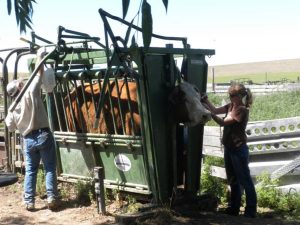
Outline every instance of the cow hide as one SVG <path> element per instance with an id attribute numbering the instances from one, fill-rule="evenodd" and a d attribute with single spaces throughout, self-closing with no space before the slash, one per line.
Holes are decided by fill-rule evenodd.
<path id="1" fill-rule="evenodd" d="M 211 119 L 211 115 L 209 111 L 202 105 L 201 100 L 201 95 L 198 88 L 194 85 L 187 82 L 182 82 L 177 86 L 173 89 L 169 97 L 170 108 L 170 112 L 175 122 L 179 123 L 183 123 L 184 125 L 192 127 L 198 124 L 204 124 Z"/>
<path id="2" fill-rule="evenodd" d="M 104 97 L 104 104 L 100 114 L 99 123 L 95 129 L 94 125 L 97 107 L 96 105 L 98 104 L 101 92 L 101 86 L 97 82 L 91 85 L 88 83 L 84 84 L 83 91 L 82 90 L 82 86 L 80 85 L 70 93 L 70 96 L 65 96 L 66 115 L 69 131 L 85 133 L 117 134 L 136 135 L 140 135 L 140 116 L 138 112 L 138 108 L 136 90 L 136 83 L 134 82 L 128 81 L 128 92 L 127 89 L 125 80 L 119 79 L 117 85 L 115 81 L 110 81 L 110 91 L 107 90 Z M 117 88 L 119 90 L 120 96 L 118 97 Z M 132 110 L 130 114 L 129 103 Z M 124 130 L 122 124 L 122 119 L 124 122 Z"/>

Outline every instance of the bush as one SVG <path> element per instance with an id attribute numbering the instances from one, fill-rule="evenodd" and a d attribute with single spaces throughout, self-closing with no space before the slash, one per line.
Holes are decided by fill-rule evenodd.
<path id="1" fill-rule="evenodd" d="M 292 215 L 296 215 L 300 213 L 300 197 L 299 193 L 291 191 L 291 189 L 289 192 L 285 193 L 276 187 L 280 186 L 279 185 L 279 180 L 277 179 L 272 180 L 269 175 L 270 174 L 264 173 L 263 174 L 257 177 L 258 184 L 256 188 L 257 193 L 258 205 L 258 206 L 263 207 L 267 207 L 272 209 L 275 211 L 285 213 L 289 213 Z"/>
<path id="2" fill-rule="evenodd" d="M 201 181 L 200 188 L 202 194 L 207 193 L 205 194 L 210 194 L 215 197 L 217 197 L 223 204 L 226 200 L 227 186 L 226 181 L 220 178 L 211 176 L 210 168 L 212 165 L 221 166 L 224 164 L 223 159 L 210 156 L 205 156 L 204 161 L 203 168 L 202 166 Z"/>

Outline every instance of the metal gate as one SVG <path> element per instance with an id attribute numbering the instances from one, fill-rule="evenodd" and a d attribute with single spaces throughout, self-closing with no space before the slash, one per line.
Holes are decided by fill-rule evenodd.
<path id="1" fill-rule="evenodd" d="M 142 194 L 151 198 L 156 203 L 169 201 L 176 193 L 178 185 L 182 185 L 185 192 L 191 197 L 195 197 L 199 189 L 203 134 L 203 125 L 187 128 L 171 122 L 168 107 L 168 96 L 173 89 L 181 80 L 185 80 L 196 85 L 202 93 L 206 91 L 207 73 L 207 64 L 204 57 L 214 55 L 214 50 L 200 49 L 191 49 L 187 43 L 186 38 L 168 37 L 153 34 L 152 37 L 170 42 L 182 42 L 182 47 L 174 48 L 169 43 L 164 47 L 138 47 L 134 45 L 128 46 L 128 35 L 134 35 L 143 29 L 112 15 L 100 9 L 99 12 L 104 24 L 105 44 L 100 43 L 98 38 L 79 32 L 59 27 L 57 44 L 46 42 L 45 47 L 55 46 L 54 50 L 48 54 L 41 63 L 54 70 L 56 85 L 52 93 L 45 93 L 45 101 L 52 130 L 55 136 L 57 153 L 59 162 L 58 174 L 61 180 L 91 179 L 94 166 L 100 166 L 104 168 L 104 182 L 106 188 L 112 188 Z M 124 39 L 114 34 L 108 20 L 115 20 L 124 24 L 128 28 Z M 36 44 L 35 39 L 45 40 L 34 34 L 31 43 L 31 51 L 41 47 Z M 179 148 L 178 143 L 186 141 L 186 155 L 183 161 L 183 150 Z M 36 72 L 35 61 L 33 58 L 29 63 L 33 77 Z M 182 68 L 178 69 L 177 62 L 179 58 L 183 59 Z M 75 39 L 80 41 L 69 43 L 67 39 Z M 96 47 L 88 47 L 92 42 Z M 178 132 L 173 132 L 174 125 Z M 187 134 L 185 141 L 183 133 Z M 12 158 L 17 158 L 10 153 Z"/>

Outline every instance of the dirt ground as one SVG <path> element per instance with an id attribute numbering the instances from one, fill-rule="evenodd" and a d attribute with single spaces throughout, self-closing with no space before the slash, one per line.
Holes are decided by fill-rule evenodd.
<path id="1" fill-rule="evenodd" d="M 263 212 L 261 209 L 258 217 L 253 219 L 245 218 L 241 215 L 236 217 L 225 215 L 220 212 L 206 212 L 196 207 L 190 207 L 184 204 L 175 210 L 156 209 L 149 214 L 151 216 L 143 217 L 133 222 L 131 217 L 116 216 L 117 208 L 115 203 L 107 204 L 106 209 L 108 215 L 102 215 L 98 214 L 96 204 L 92 203 L 87 206 L 79 206 L 75 201 L 69 200 L 61 200 L 58 209 L 54 211 L 51 211 L 46 207 L 45 200 L 38 197 L 36 199 L 36 210 L 32 212 L 27 211 L 22 204 L 22 187 L 21 183 L 16 183 L 16 184 L 0 188 L 0 197 L 1 201 L 0 206 L 0 224 L 6 225 L 19 224 L 27 224 L 31 225 L 35 224 L 52 225 L 77 225 L 125 224 L 161 225 L 170 224 L 181 225 L 179 224 L 204 225 L 246 225 L 250 224 L 263 225 L 279 225 L 283 224 L 292 225 L 300 224 L 300 221 L 286 221 L 269 212 Z"/>

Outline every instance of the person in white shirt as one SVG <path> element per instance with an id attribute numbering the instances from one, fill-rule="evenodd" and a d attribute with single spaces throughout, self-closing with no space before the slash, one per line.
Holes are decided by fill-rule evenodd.
<path id="1" fill-rule="evenodd" d="M 5 123 L 9 131 L 12 132 L 17 129 L 22 135 L 24 139 L 25 172 L 24 191 L 24 201 L 26 209 L 31 211 L 35 209 L 35 199 L 37 175 L 40 163 L 40 160 L 42 160 L 45 172 L 47 199 L 48 206 L 51 210 L 57 208 L 57 189 L 56 166 L 56 158 L 55 143 L 53 135 L 50 129 L 46 110 L 41 97 L 41 90 L 42 78 L 44 71 L 43 65 L 39 68 L 39 73 L 34 78 L 17 105 L 13 112 L 9 111 L 5 119 Z M 23 81 L 19 79 L 20 80 L 13 80 L 6 86 L 7 93 L 13 98 L 19 94 L 24 85 Z M 36 66 L 42 58 L 44 54 L 38 56 Z"/>

